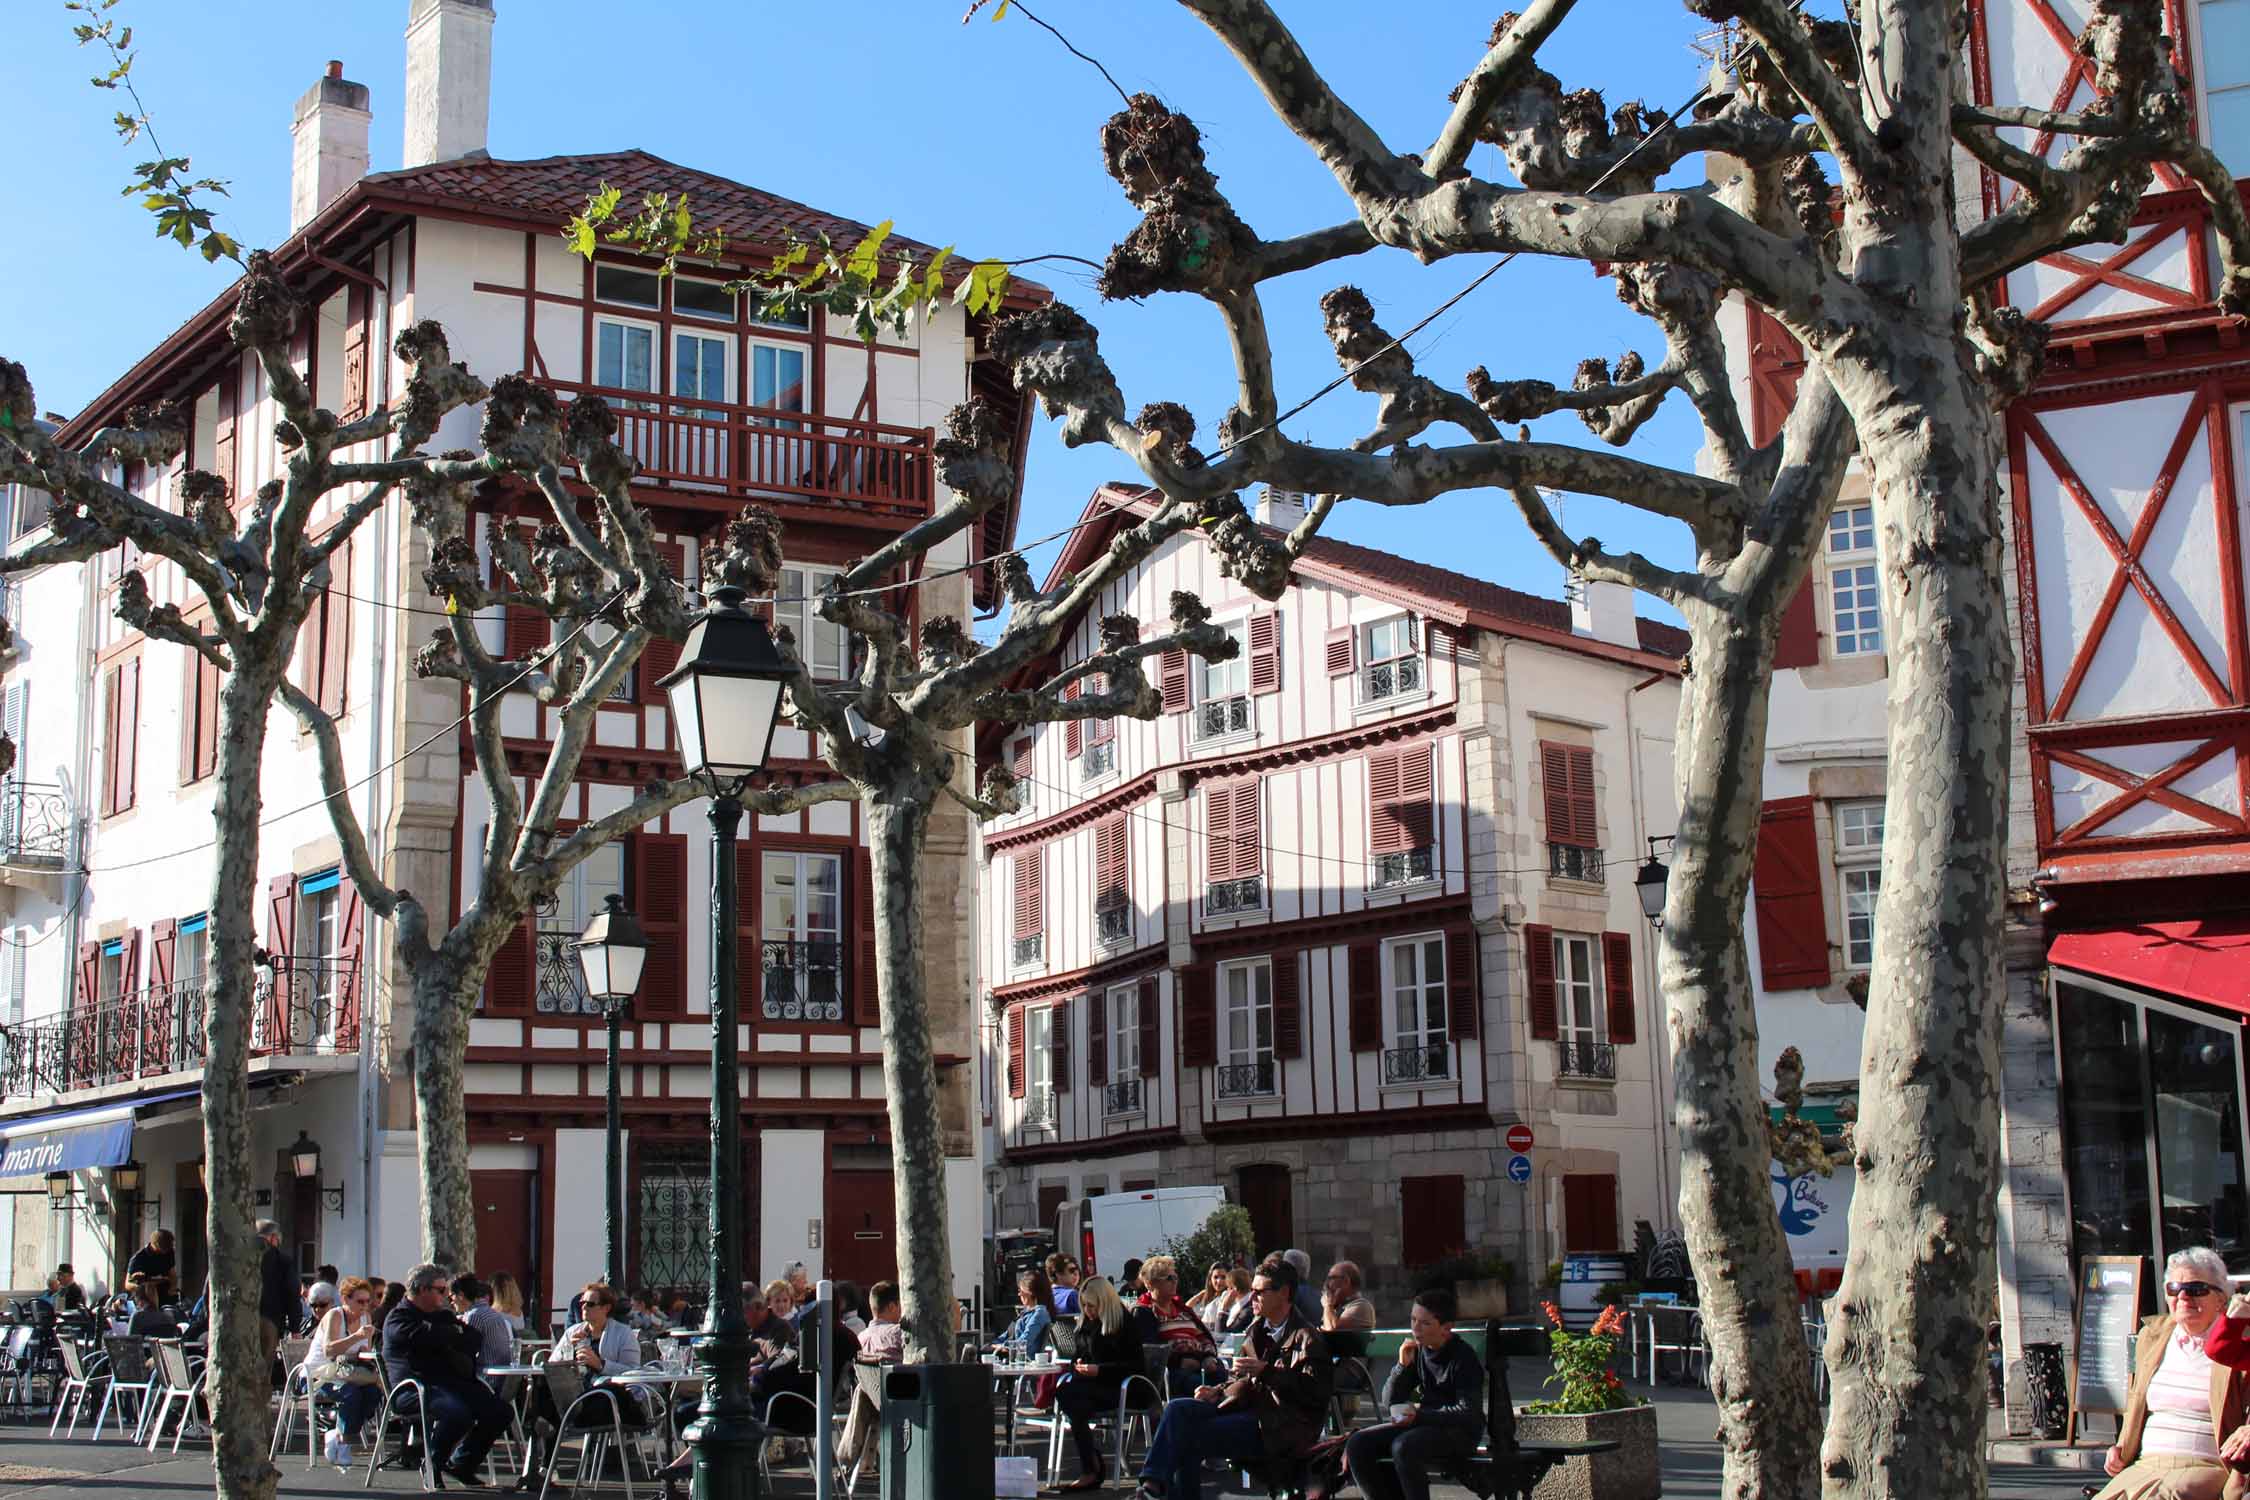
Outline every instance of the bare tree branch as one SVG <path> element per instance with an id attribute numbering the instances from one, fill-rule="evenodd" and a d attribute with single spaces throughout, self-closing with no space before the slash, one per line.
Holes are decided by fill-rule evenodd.
<path id="1" fill-rule="evenodd" d="M 1425 156 L 1424 171 L 1431 179 L 1441 179 L 1463 166 L 1479 138 L 1492 104 L 1532 66 L 1536 52 L 1574 7 L 1576 0 L 1533 0 L 1532 5 L 1494 38 L 1489 50 L 1454 93 L 1454 108 Z"/>

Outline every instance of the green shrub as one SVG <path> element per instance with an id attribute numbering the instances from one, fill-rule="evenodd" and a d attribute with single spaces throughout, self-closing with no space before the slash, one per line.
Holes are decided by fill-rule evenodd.
<path id="1" fill-rule="evenodd" d="M 1244 1206 L 1227 1203 L 1210 1213 L 1194 1231 L 1184 1236 L 1168 1236 L 1162 1250 L 1178 1262 L 1182 1296 L 1191 1296 L 1204 1290 L 1208 1269 L 1215 1263 L 1233 1264 L 1238 1256 L 1248 1257 L 1255 1249 L 1252 1222 Z"/>

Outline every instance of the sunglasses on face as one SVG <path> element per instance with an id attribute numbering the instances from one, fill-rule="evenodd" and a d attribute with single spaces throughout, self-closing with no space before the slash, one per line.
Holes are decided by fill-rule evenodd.
<path id="1" fill-rule="evenodd" d="M 2198 1280 L 2189 1282 L 2170 1282 L 2166 1284 L 2165 1291 L 2168 1298 L 2182 1297 L 2197 1298 L 2216 1294 L 2220 1289 L 2207 1282 Z"/>

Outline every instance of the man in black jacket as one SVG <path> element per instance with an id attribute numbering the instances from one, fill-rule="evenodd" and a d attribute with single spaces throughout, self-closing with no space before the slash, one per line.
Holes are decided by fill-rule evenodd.
<path id="1" fill-rule="evenodd" d="M 422 1409 L 428 1421 L 431 1463 L 464 1486 L 479 1487 L 485 1483 L 480 1471 L 489 1447 L 508 1424 L 508 1406 L 477 1377 L 481 1336 L 461 1322 L 447 1304 L 448 1274 L 435 1264 L 416 1265 L 406 1277 L 406 1296 L 388 1316 L 382 1331 L 382 1353 L 392 1386 L 410 1378 L 420 1384 Z"/>
<path id="2" fill-rule="evenodd" d="M 266 1361 L 270 1365 L 274 1358 L 281 1338 L 297 1321 L 300 1301 L 298 1279 L 287 1257 L 281 1250 L 281 1233 L 275 1221 L 261 1220 L 257 1225 L 257 1234 L 265 1245 L 260 1264 L 260 1296 L 259 1309 Z"/>
<path id="3" fill-rule="evenodd" d="M 1431 1470 L 1457 1467 L 1475 1453 L 1484 1428 L 1484 1367 L 1473 1350 L 1452 1332 L 1457 1306 L 1452 1292 L 1437 1288 L 1417 1295 L 1410 1313 L 1411 1338 L 1402 1343 L 1397 1366 L 1392 1369 L 1382 1396 L 1386 1407 L 1405 1406 L 1403 1416 L 1389 1423 L 1365 1428 L 1352 1435 L 1346 1447 L 1346 1467 L 1368 1500 L 1429 1500 Z M 1387 1452 L 1390 1464 L 1379 1462 Z"/>

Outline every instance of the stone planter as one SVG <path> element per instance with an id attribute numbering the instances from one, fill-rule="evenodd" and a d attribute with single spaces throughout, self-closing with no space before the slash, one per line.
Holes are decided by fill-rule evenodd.
<path id="1" fill-rule="evenodd" d="M 1506 1283 L 1495 1279 L 1463 1280 L 1455 1286 L 1459 1319 L 1478 1320 L 1506 1317 L 1509 1311 L 1509 1301 Z"/>
<path id="2" fill-rule="evenodd" d="M 1591 1414 L 1518 1414 L 1518 1439 L 1564 1442 L 1615 1441 L 1620 1445 L 1614 1451 L 1570 1459 L 1550 1472 L 1534 1490 L 1534 1500 L 1653 1500 L 1661 1494 L 1656 1407 L 1645 1405 Z"/>

